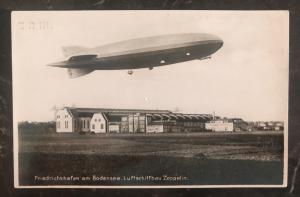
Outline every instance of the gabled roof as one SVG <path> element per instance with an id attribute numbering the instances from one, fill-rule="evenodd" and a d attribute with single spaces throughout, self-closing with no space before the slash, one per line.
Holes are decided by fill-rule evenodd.
<path id="1" fill-rule="evenodd" d="M 66 108 L 65 107 L 66 110 L 73 119 L 74 115 L 70 109 Z"/>

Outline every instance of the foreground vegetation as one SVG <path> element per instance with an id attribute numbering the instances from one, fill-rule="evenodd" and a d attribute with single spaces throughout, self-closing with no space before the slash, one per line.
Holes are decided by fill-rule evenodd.
<path id="1" fill-rule="evenodd" d="M 143 185 L 163 184 L 168 185 L 189 184 L 207 185 L 214 184 L 281 184 L 283 173 L 283 132 L 258 132 L 256 133 L 206 133 L 142 134 L 113 134 L 91 135 L 67 134 L 29 134 L 20 133 L 19 138 L 19 165 L 20 183 L 24 185 L 62 184 L 91 185 L 126 185 L 134 184 Z M 105 176 L 113 176 L 128 177 L 133 176 L 179 176 L 186 177 L 186 179 L 177 181 L 160 181 L 156 180 L 138 181 L 134 180 L 129 182 L 125 180 L 117 181 L 94 181 L 90 180 L 82 181 L 36 181 L 34 177 L 53 176 L 76 176 L 80 177 Z"/>
<path id="2" fill-rule="evenodd" d="M 105 155 L 63 154 L 30 153 L 21 153 L 19 158 L 20 166 L 20 184 L 23 185 L 118 185 L 210 185 L 236 184 L 282 184 L 282 179 L 283 167 L 281 162 L 271 161 L 231 160 L 218 159 L 218 160 L 198 158 L 184 158 L 161 156 L 139 155 Z M 142 181 L 134 180 L 129 181 L 125 179 L 118 181 L 91 180 L 83 181 L 36 181 L 35 176 L 43 177 L 44 176 L 67 176 L 90 177 L 94 176 L 101 177 L 119 177 L 144 176 L 163 177 L 164 175 L 171 177 L 182 176 L 188 179 L 176 181 L 170 180 L 165 181 L 159 180 Z"/>

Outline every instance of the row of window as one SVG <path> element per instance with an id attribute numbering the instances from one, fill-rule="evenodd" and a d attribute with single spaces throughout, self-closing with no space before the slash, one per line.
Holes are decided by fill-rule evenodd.
<path id="1" fill-rule="evenodd" d="M 200 126 L 204 124 L 205 123 L 197 122 L 184 122 L 184 125 L 187 126 Z"/>
<path id="2" fill-rule="evenodd" d="M 63 122 L 65 123 L 64 125 L 64 129 L 65 127 L 67 130 L 68 126 L 68 121 Z M 57 123 L 57 127 L 59 130 L 61 126 L 59 120 Z"/>
<path id="3" fill-rule="evenodd" d="M 81 124 L 82 128 L 90 128 L 90 123 L 87 119 L 87 121 L 85 120 L 81 120 Z M 136 128 L 143 129 L 146 127 L 142 124 L 136 124 L 132 125 L 134 124 L 129 124 L 129 127 L 134 128 L 132 127 Z M 67 129 L 69 125 L 67 120 L 66 122 L 65 120 L 64 124 L 64 128 L 66 128 Z M 195 126 L 195 124 L 191 123 L 187 123 L 186 126 Z M 57 128 L 60 129 L 60 121 L 58 121 L 57 124 Z M 104 124 L 100 124 L 100 128 L 102 129 L 104 128 Z M 92 129 L 95 129 L 95 124 L 92 124 Z"/>
<path id="4" fill-rule="evenodd" d="M 57 115 L 58 120 L 60 117 L 60 115 Z M 68 115 L 65 115 L 65 118 L 68 118 Z"/>
<path id="5" fill-rule="evenodd" d="M 90 127 L 90 123 L 89 120 L 81 120 L 81 124 L 82 128 L 89 128 Z"/>
<path id="6" fill-rule="evenodd" d="M 82 120 L 81 119 L 81 124 L 82 128 L 90 128 L 90 122 L 87 120 L 88 121 Z M 68 129 L 68 121 L 65 121 L 64 124 L 64 128 L 67 129 Z M 57 129 L 60 129 L 61 128 L 60 121 L 58 121 L 57 124 Z M 104 128 L 104 124 L 100 124 L 100 128 L 102 129 Z M 92 129 L 95 129 L 95 124 L 92 124 Z M 75 129 L 76 127 L 76 122 L 75 124 Z"/>
<path id="7" fill-rule="evenodd" d="M 95 129 L 95 124 L 92 124 L 92 129 Z M 104 127 L 103 123 L 102 125 L 101 123 L 100 128 L 103 129 Z"/>

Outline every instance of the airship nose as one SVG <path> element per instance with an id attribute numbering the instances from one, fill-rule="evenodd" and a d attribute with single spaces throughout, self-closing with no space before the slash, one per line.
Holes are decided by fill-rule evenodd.
<path id="1" fill-rule="evenodd" d="M 218 49 L 222 47 L 224 43 L 222 39 L 219 37 L 213 34 L 200 34 L 199 36 L 200 40 L 204 40 L 209 42 L 216 46 L 217 50 Z"/>
<path id="2" fill-rule="evenodd" d="M 210 39 L 216 43 L 217 43 L 218 49 L 222 47 L 224 45 L 224 41 L 219 37 L 215 35 L 209 35 L 212 37 Z"/>
<path id="3" fill-rule="evenodd" d="M 224 45 L 224 41 L 221 39 L 219 39 L 218 42 L 219 42 L 220 48 Z"/>
<path id="4" fill-rule="evenodd" d="M 213 35 L 212 36 L 212 40 L 216 41 L 219 45 L 221 49 L 221 47 L 222 47 L 224 43 L 222 39 L 220 37 Z"/>

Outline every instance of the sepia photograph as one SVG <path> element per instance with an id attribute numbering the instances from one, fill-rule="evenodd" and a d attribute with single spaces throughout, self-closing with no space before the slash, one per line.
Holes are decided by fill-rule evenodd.
<path id="1" fill-rule="evenodd" d="M 288 163 L 288 93 L 289 71 L 289 11 L 264 11 L 165 10 L 111 11 L 13 11 L 11 16 L 13 111 L 14 188 L 189 188 L 286 187 Z"/>

